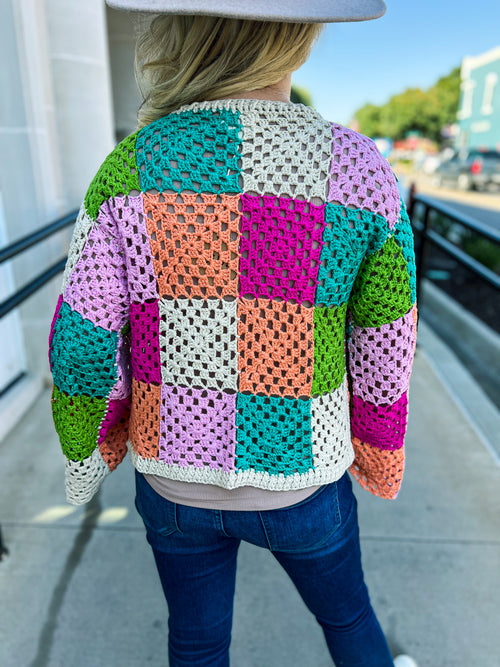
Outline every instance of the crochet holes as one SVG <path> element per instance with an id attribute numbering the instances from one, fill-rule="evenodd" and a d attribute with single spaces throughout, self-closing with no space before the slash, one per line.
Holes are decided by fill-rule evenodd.
<path id="1" fill-rule="evenodd" d="M 312 466 L 310 400 L 298 400 L 241 393 L 238 396 L 238 409 L 236 417 L 237 434 L 236 455 L 236 468 L 243 470 L 251 468 L 274 475 L 280 474 L 291 475 L 307 471 Z"/>
<path id="2" fill-rule="evenodd" d="M 330 468 L 334 466 L 345 467 L 348 463 L 349 452 L 345 447 L 345 442 L 350 440 L 350 420 L 347 399 L 347 381 L 345 377 L 339 387 L 330 393 L 321 395 L 312 399 L 311 404 L 312 445 L 313 463 L 316 468 Z"/>
<path id="3" fill-rule="evenodd" d="M 318 276 L 318 285 L 316 301 L 316 305 L 337 306 L 348 301 L 351 294 L 356 276 L 365 256 L 382 247 L 388 235 L 387 223 L 383 218 L 368 211 L 331 204 L 327 204 L 325 210 L 325 229 L 323 233 L 323 246 Z"/>
<path id="4" fill-rule="evenodd" d="M 109 202 L 110 212 L 113 218 L 119 222 L 119 227 L 126 258 L 128 288 L 131 301 L 139 303 L 158 298 L 158 289 L 145 217 L 143 198 L 141 194 L 134 195 L 130 194 L 122 197 L 116 197 Z"/>
<path id="5" fill-rule="evenodd" d="M 240 131 L 239 116 L 228 109 L 212 110 L 199 110 L 171 114 L 142 129 L 137 140 L 137 159 L 141 174 L 141 182 L 144 190 L 155 188 L 161 191 L 169 190 L 218 193 L 223 192 L 239 192 L 239 159 Z"/>
<path id="6" fill-rule="evenodd" d="M 325 198 L 325 185 L 328 181 L 328 174 L 331 156 L 331 132 L 329 124 L 322 122 L 315 112 L 306 108 L 300 109 L 281 107 L 276 110 L 271 104 L 265 113 L 246 110 L 242 115 L 244 130 L 241 150 L 242 162 L 242 190 L 246 192 L 254 191 L 264 194 L 281 195 L 309 200 L 313 197 Z"/>
<path id="7" fill-rule="evenodd" d="M 344 380 L 346 368 L 344 335 L 346 319 L 347 304 L 338 307 L 326 308 L 317 306 L 314 310 L 314 371 L 312 389 L 312 396 L 329 392 L 339 387 Z"/>
<path id="8" fill-rule="evenodd" d="M 100 224 L 89 229 L 87 239 L 69 276 L 65 291 L 67 293 L 66 300 L 70 307 L 95 325 L 111 331 L 119 331 L 127 319 L 128 302 L 126 268 L 122 250 L 107 212 L 101 211 Z"/>
<path id="9" fill-rule="evenodd" d="M 133 190 L 140 191 L 137 166 L 135 159 L 135 152 L 137 133 L 128 137 L 118 144 L 102 165 L 87 191 L 85 199 L 85 207 L 91 218 L 97 219 L 101 205 L 112 197 L 126 194 Z"/>
<path id="10" fill-rule="evenodd" d="M 131 303 L 130 308 L 131 336 L 131 355 L 133 376 L 138 380 L 144 382 L 161 384 L 160 358 L 158 341 L 159 331 L 159 321 L 158 300 L 137 304 Z"/>
<path id="11" fill-rule="evenodd" d="M 240 231 L 239 196 L 187 193 L 165 193 L 161 195 L 148 192 L 144 197 L 146 220 L 160 296 L 168 298 L 219 297 L 238 295 L 238 259 Z"/>
<path id="12" fill-rule="evenodd" d="M 161 428 L 159 458 L 166 463 L 199 468 L 205 467 L 227 471 L 235 469 L 235 450 L 236 394 L 207 389 L 197 389 L 192 387 L 164 386 L 162 390 L 161 409 Z"/>
<path id="13" fill-rule="evenodd" d="M 369 442 L 372 446 L 382 449 L 393 450 L 401 448 L 403 444 L 408 410 L 408 401 L 406 391 L 393 405 L 374 405 L 354 395 L 352 397 L 352 407 L 353 405 L 351 424 L 353 435 L 364 442 Z"/>
<path id="14" fill-rule="evenodd" d="M 142 457 L 148 459 L 153 459 L 157 458 L 159 449 L 160 427 L 161 386 L 140 381 L 134 378 L 132 382 L 132 407 L 130 419 L 130 439 L 136 452 Z"/>
<path id="15" fill-rule="evenodd" d="M 412 351 L 415 340 L 415 330 L 412 311 L 394 321 L 376 328 L 369 328 L 353 327 L 349 344 L 349 353 L 354 393 L 364 400 L 376 405 L 384 406 L 393 404 L 400 398 L 408 386 L 411 368 Z"/>
<path id="16" fill-rule="evenodd" d="M 240 296 L 279 298 L 301 302 L 314 303 L 314 299 L 322 244 L 324 205 L 316 206 L 306 201 L 274 196 L 254 196 L 245 193 L 241 197 L 241 229 Z"/>
<path id="17" fill-rule="evenodd" d="M 378 326 L 399 318 L 412 308 L 410 280 L 403 254 L 393 237 L 389 237 L 380 250 L 365 258 L 362 264 L 356 280 L 350 302 L 355 324 L 362 326 Z M 369 302 L 370 306 L 365 305 Z"/>
<path id="18" fill-rule="evenodd" d="M 334 201 L 344 205 L 352 205 L 358 208 L 363 208 L 379 215 L 387 219 L 390 229 L 396 224 L 400 208 L 400 198 L 389 163 L 381 156 L 375 145 L 371 140 L 341 126 L 332 123 L 333 141 L 333 151 L 330 170 L 330 183 L 328 201 Z"/>
<path id="19" fill-rule="evenodd" d="M 99 450 L 104 460 L 108 465 L 111 470 L 115 469 L 124 457 L 127 450 L 126 445 L 128 437 L 128 433 L 130 412 L 130 398 L 109 401 L 106 415 L 100 427 L 98 440 Z"/>
<path id="20" fill-rule="evenodd" d="M 404 453 L 403 449 L 392 451 L 385 451 L 370 447 L 357 438 L 353 438 L 353 444 L 356 456 L 356 464 L 351 467 L 351 471 L 362 487 L 370 491 L 375 491 L 378 496 L 385 498 L 394 498 L 400 488 L 404 469 Z M 378 486 L 373 480 L 375 479 L 381 480 Z"/>
<path id="21" fill-rule="evenodd" d="M 260 299 L 241 299 L 238 305 L 238 343 L 240 382 L 239 387 L 240 391 L 298 397 L 302 395 L 310 396 L 312 381 L 313 359 L 313 309 L 283 301 Z"/>
<path id="22" fill-rule="evenodd" d="M 174 301 L 163 299 L 159 303 L 160 313 L 160 356 L 162 368 L 162 380 L 166 383 L 203 387 L 237 390 L 238 363 L 237 358 L 237 300 L 199 299 L 179 299 Z"/>
<path id="23" fill-rule="evenodd" d="M 71 274 L 82 252 L 89 234 L 92 229 L 96 224 L 94 220 L 89 216 L 83 203 L 80 209 L 74 228 L 69 251 L 68 258 L 64 272 L 62 284 L 62 292 L 67 287 Z"/>
<path id="24" fill-rule="evenodd" d="M 84 318 L 77 312 L 72 310 L 68 303 L 63 302 L 54 325 L 52 341 L 52 348 L 53 370 L 54 382 L 59 389 L 71 396 L 77 394 L 84 394 L 95 397 L 103 398 L 107 396 L 117 380 L 117 372 L 115 364 L 115 357 L 117 352 L 118 334 L 95 325 L 89 320 Z"/>

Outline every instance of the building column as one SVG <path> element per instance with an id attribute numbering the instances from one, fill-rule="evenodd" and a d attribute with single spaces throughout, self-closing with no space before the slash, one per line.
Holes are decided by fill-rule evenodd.
<path id="1" fill-rule="evenodd" d="M 49 55 L 54 91 L 58 137 L 64 189 L 68 210 L 79 207 L 90 182 L 101 163 L 114 146 L 115 142 L 105 5 L 104 0 L 45 0 L 48 32 Z"/>

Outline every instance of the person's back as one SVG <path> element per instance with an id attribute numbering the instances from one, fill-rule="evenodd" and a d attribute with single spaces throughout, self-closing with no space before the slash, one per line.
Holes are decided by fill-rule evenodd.
<path id="1" fill-rule="evenodd" d="M 291 103 L 243 99 L 196 103 L 161 118 L 124 140 L 109 156 L 90 187 L 79 223 L 93 249 L 70 262 L 62 312 L 55 324 L 53 347 L 66 355 L 55 375 L 57 389 L 74 393 L 108 394 L 107 421 L 100 425 L 100 452 L 107 465 L 124 454 L 128 435 L 134 464 L 141 472 L 230 488 L 248 486 L 287 491 L 337 480 L 354 461 L 348 406 L 348 376 L 352 382 L 352 435 L 371 446 L 384 441 L 387 446 L 377 451 L 395 472 L 387 479 L 374 479 L 379 495 L 394 496 L 400 485 L 408 383 L 414 332 L 415 275 L 411 252 L 411 232 L 391 169 L 370 140 L 341 126 L 328 123 L 313 109 Z M 86 366 L 68 374 L 69 357 L 78 368 L 83 355 L 90 361 L 102 344 L 101 337 L 116 338 L 117 353 L 131 335 L 131 355 L 117 354 L 117 368 L 98 369 L 97 381 Z M 95 324 L 95 333 L 68 341 L 64 321 L 80 315 Z M 345 362 L 345 324 L 350 324 L 350 375 Z M 126 412 L 131 394 L 131 422 L 122 421 L 123 439 L 118 438 L 117 421 Z M 69 480 L 89 474 L 80 461 Z M 365 353 L 372 355 L 368 370 L 360 363 Z M 384 379 L 372 379 L 377 363 Z M 83 453 L 86 442 L 77 434 Z"/>
<path id="2" fill-rule="evenodd" d="M 254 97 L 238 82 L 226 82 L 220 91 L 242 90 L 210 101 L 176 104 L 189 90 L 191 79 L 182 84 L 173 58 L 145 63 L 153 69 L 152 86 L 138 131 L 121 142 L 107 158 L 89 187 L 79 216 L 51 334 L 50 357 L 54 377 L 53 412 L 67 462 L 67 496 L 72 503 L 87 502 L 128 451 L 136 469 L 137 509 L 144 520 L 170 608 L 170 664 L 200 664 L 218 652 L 226 665 L 237 547 L 241 538 L 272 550 L 322 625 L 333 657 L 355 665 L 362 654 L 379 667 L 393 663 L 370 604 L 361 571 L 355 502 L 347 469 L 371 492 L 390 499 L 398 494 L 403 474 L 408 386 L 416 332 L 415 275 L 411 228 L 390 167 L 370 139 L 322 118 L 314 109 L 285 100 L 266 99 L 265 87 Z M 273 50 L 272 31 L 264 24 L 191 18 L 152 22 L 149 49 L 164 40 L 172 49 L 189 50 L 202 79 L 219 56 L 224 33 L 236 57 L 255 29 L 267 34 L 267 49 Z M 290 33 L 308 45 L 314 32 L 299 25 L 277 27 L 276 58 L 290 43 Z M 198 42 L 206 31 L 216 55 L 197 54 Z M 189 601 L 203 599 L 204 610 L 195 622 Z M 335 602 L 325 592 L 338 586 Z M 258 63 L 260 45 L 253 45 Z"/>

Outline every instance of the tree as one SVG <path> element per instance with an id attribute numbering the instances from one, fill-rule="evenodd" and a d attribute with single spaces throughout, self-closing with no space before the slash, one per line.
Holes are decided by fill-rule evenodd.
<path id="1" fill-rule="evenodd" d="M 368 103 L 356 112 L 355 116 L 359 124 L 360 131 L 367 136 L 380 136 L 381 115 L 382 107 Z"/>
<path id="2" fill-rule="evenodd" d="M 386 104 L 379 106 L 367 104 L 360 108 L 355 114 L 359 127 L 360 132 L 369 136 L 385 136 L 395 140 L 402 139 L 411 131 L 417 131 L 427 138 L 438 142 L 442 141 L 441 130 L 445 125 L 455 122 L 459 103 L 460 85 L 460 68 L 456 67 L 450 74 L 440 78 L 427 92 L 417 88 L 410 88 L 401 93 L 392 96 Z"/>
<path id="3" fill-rule="evenodd" d="M 297 86 L 294 83 L 291 88 L 291 93 L 290 98 L 291 102 L 295 103 L 299 103 L 303 104 L 307 106 L 313 106 L 311 94 L 306 88 Z"/>

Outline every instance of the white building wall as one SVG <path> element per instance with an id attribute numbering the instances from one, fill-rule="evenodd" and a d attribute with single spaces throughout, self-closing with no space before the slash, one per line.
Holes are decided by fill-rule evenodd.
<path id="1" fill-rule="evenodd" d="M 115 145 L 113 113 L 105 7 L 103 0 L 45 0 L 50 64 L 53 80 L 61 166 L 64 180 L 64 191 L 68 208 L 78 208 L 87 188 L 99 165 Z"/>
<path id="2" fill-rule="evenodd" d="M 0 190 L 3 202 L 3 243 L 10 243 L 78 207 L 89 183 L 104 158 L 115 144 L 114 124 L 104 0 L 1 0 L 0 5 L 0 88 L 2 92 L 0 104 Z M 62 276 L 58 276 L 31 297 L 17 309 L 17 335 L 22 344 L 28 376 L 22 385 L 0 397 L 0 439 L 48 377 L 47 343 L 50 324 Z M 9 274 L 9 289 L 18 289 L 65 255 L 68 245 L 70 230 L 41 243 L 3 266 L 4 275 Z M 13 352 L 4 348 L 0 353 L 0 364 L 11 369 Z"/>
<path id="3" fill-rule="evenodd" d="M 107 13 L 108 36 L 114 108 L 114 122 L 116 130 L 116 139 L 119 141 L 136 130 L 137 122 L 137 112 L 141 103 L 141 97 L 135 80 L 134 71 L 135 39 L 139 26 L 140 19 L 132 13 L 118 11 L 108 8 Z"/>

